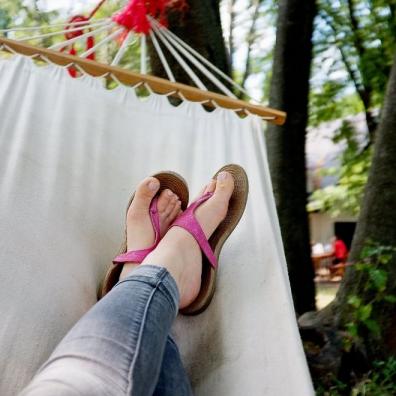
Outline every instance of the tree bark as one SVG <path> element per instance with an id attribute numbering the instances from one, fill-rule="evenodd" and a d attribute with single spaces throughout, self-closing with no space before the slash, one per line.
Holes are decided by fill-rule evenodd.
<path id="1" fill-rule="evenodd" d="M 219 4 L 219 0 L 188 0 L 189 10 L 184 15 L 177 11 L 170 12 L 169 17 L 169 29 L 217 67 L 228 75 L 230 75 L 229 59 L 227 53 L 223 37 L 220 17 Z M 176 81 L 190 85 L 195 86 L 194 84 L 171 54 L 162 46 L 161 46 L 169 64 L 174 74 Z M 150 54 L 152 73 L 157 76 L 167 78 L 165 71 L 152 46 L 150 46 Z M 199 72 L 197 74 L 209 90 L 217 92 L 220 91 Z M 196 70 L 192 65 L 192 70 Z"/>
<path id="2" fill-rule="evenodd" d="M 396 199 L 396 114 L 394 110 L 396 105 L 396 54 L 389 79 L 380 121 L 375 140 L 373 159 L 360 214 L 352 245 L 349 261 L 353 263 L 359 260 L 362 250 L 369 239 L 381 245 L 396 247 L 396 213 L 395 209 Z M 300 323 L 303 337 L 307 341 L 312 341 L 312 335 L 321 340 L 320 350 L 313 353 L 307 352 L 312 371 L 323 377 L 330 371 L 337 376 L 350 377 L 351 372 L 356 374 L 362 364 L 362 359 L 351 358 L 351 353 L 345 350 L 340 340 L 347 324 L 351 319 L 351 307 L 347 299 L 352 295 L 358 296 L 362 301 L 367 302 L 372 296 L 366 287 L 367 283 L 366 277 L 352 265 L 348 268 L 335 300 L 323 310 L 313 315 L 302 317 Z M 378 323 L 381 330 L 380 339 L 372 332 L 368 331 L 360 335 L 361 339 L 354 349 L 359 351 L 359 355 L 364 358 L 367 368 L 374 359 L 382 359 L 396 354 L 396 340 L 395 336 L 396 324 L 395 305 L 382 300 L 375 304 L 371 317 Z M 387 265 L 388 279 L 386 287 L 386 295 L 396 295 L 396 254 L 393 254 L 391 261 Z"/>
<path id="3" fill-rule="evenodd" d="M 363 247 L 368 240 L 372 240 L 384 246 L 396 246 L 396 213 L 395 209 L 396 199 L 396 114 L 394 110 L 396 105 L 396 53 L 393 66 L 389 80 L 380 124 L 378 128 L 372 165 L 365 192 L 363 203 L 350 254 L 350 261 L 354 262 L 358 260 Z M 334 309 L 340 313 L 345 310 L 347 296 L 352 291 L 364 297 L 365 292 L 361 287 L 363 283 L 352 266 L 346 273 L 344 280 L 334 302 Z M 384 355 L 396 354 L 396 340 L 394 336 L 396 328 L 396 315 L 389 316 L 388 308 L 376 313 L 377 318 L 380 322 L 384 330 L 383 344 L 380 349 Z M 396 293 L 396 257 L 394 256 L 389 268 L 389 293 Z M 338 315 L 338 320 L 342 321 L 343 315 Z M 370 342 L 370 337 L 366 340 Z M 379 353 L 380 351 L 374 348 Z"/>
<path id="4" fill-rule="evenodd" d="M 298 314 L 315 309 L 314 269 L 311 261 L 308 219 L 306 208 L 307 199 L 306 182 L 305 139 L 308 116 L 309 79 L 312 56 L 312 44 L 313 20 L 316 13 L 316 5 L 314 0 L 280 0 L 279 9 L 270 96 L 270 106 L 281 109 L 287 112 L 287 119 L 285 124 L 281 126 L 270 125 L 266 134 L 269 162 L 272 180 L 285 251 L 295 308 Z"/>

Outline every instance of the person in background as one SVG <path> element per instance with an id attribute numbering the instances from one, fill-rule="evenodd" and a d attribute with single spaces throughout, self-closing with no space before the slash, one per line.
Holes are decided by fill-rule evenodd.
<path id="1" fill-rule="evenodd" d="M 333 236 L 332 245 L 334 258 L 332 264 L 333 264 L 330 268 L 330 276 L 338 275 L 342 276 L 344 272 L 344 268 L 348 255 L 348 250 L 346 245 L 342 239 L 336 234 L 334 238 Z"/>

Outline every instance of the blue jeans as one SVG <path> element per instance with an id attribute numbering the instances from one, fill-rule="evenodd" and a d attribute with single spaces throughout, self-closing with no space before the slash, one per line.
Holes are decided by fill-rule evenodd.
<path id="1" fill-rule="evenodd" d="M 129 277 L 121 281 L 101 300 L 83 316 L 64 338 L 24 391 L 22 396 L 84 396 L 117 396 L 122 395 L 145 396 L 177 396 L 192 395 L 191 387 L 180 357 L 178 349 L 169 334 L 173 322 L 178 312 L 179 294 L 175 281 L 165 268 L 152 265 L 139 266 Z"/>

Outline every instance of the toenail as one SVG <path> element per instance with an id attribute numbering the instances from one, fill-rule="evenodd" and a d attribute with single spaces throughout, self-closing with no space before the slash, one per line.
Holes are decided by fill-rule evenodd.
<path id="1" fill-rule="evenodd" d="M 221 181 L 225 181 L 227 179 L 228 175 L 228 173 L 226 172 L 220 172 L 217 177 L 217 179 Z"/>
<path id="2" fill-rule="evenodd" d="M 157 180 L 154 180 L 150 181 L 150 182 L 148 186 L 150 190 L 155 191 L 159 188 L 159 182 Z"/>

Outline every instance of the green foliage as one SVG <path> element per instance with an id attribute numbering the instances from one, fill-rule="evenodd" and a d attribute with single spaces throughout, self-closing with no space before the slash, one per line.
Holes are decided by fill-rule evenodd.
<path id="1" fill-rule="evenodd" d="M 351 114 L 359 108 L 363 108 L 367 113 L 382 105 L 385 93 L 385 89 L 393 59 L 396 40 L 396 22 L 395 18 L 396 0 L 372 0 L 368 1 L 356 0 L 342 0 L 335 2 L 319 0 L 318 5 L 318 14 L 315 24 L 314 47 L 315 51 L 314 76 L 320 76 L 322 81 L 317 84 L 316 93 L 311 96 L 311 122 L 314 126 L 321 121 L 342 117 L 349 110 Z M 351 96 L 351 89 L 353 89 L 360 102 L 360 106 L 344 107 L 343 99 Z M 368 125 L 369 129 L 373 130 L 374 125 Z"/>
<path id="2" fill-rule="evenodd" d="M 347 300 L 350 321 L 345 325 L 344 350 L 349 352 L 353 345 L 364 345 L 364 336 L 369 334 L 380 341 L 381 329 L 375 317 L 375 312 L 386 303 L 392 306 L 396 303 L 396 296 L 388 292 L 388 286 L 389 266 L 396 253 L 396 247 L 383 246 L 370 241 L 362 250 L 359 262 L 354 264 L 357 272 L 357 276 L 363 284 L 364 298 L 351 292 Z M 347 384 L 342 382 L 333 374 L 329 374 L 317 387 L 317 396 L 390 396 L 396 394 L 396 358 L 391 357 L 384 361 L 375 361 L 372 365 L 372 369 L 363 376 L 351 378 L 352 382 Z"/>
<path id="3" fill-rule="evenodd" d="M 372 152 L 371 148 L 361 149 L 357 139 L 357 133 L 352 125 L 348 121 L 344 121 L 342 125 L 333 138 L 334 143 L 344 143 L 345 149 L 341 155 L 339 167 L 323 170 L 322 174 L 336 176 L 338 180 L 336 185 L 329 186 L 322 189 L 317 190 L 312 193 L 308 207 L 308 211 L 317 210 L 329 213 L 334 216 L 344 213 L 349 213 L 355 215 L 359 213 L 361 201 L 368 176 L 368 172 L 371 164 Z"/>
<path id="4" fill-rule="evenodd" d="M 383 246 L 370 242 L 363 248 L 359 262 L 355 263 L 355 268 L 358 274 L 364 283 L 363 289 L 369 300 L 364 300 L 360 297 L 354 294 L 350 295 L 347 301 L 350 309 L 350 321 L 346 324 L 345 328 L 347 335 L 344 341 L 344 346 L 347 351 L 351 348 L 353 344 L 359 343 L 363 338 L 365 333 L 369 332 L 378 340 L 381 336 L 381 329 L 373 314 L 375 308 L 381 305 L 385 302 L 392 305 L 396 303 L 396 296 L 389 293 L 387 289 L 388 283 L 388 265 L 396 252 L 396 248 L 387 246 Z"/>
<path id="5" fill-rule="evenodd" d="M 351 395 L 356 396 L 391 396 L 396 394 L 396 359 L 392 357 L 387 360 L 374 362 L 374 369 L 361 381 L 356 385 Z"/>
<path id="6" fill-rule="evenodd" d="M 11 19 L 10 15 L 9 14 L 6 10 L 2 9 L 0 9 L 0 29 L 5 29 L 10 25 Z"/>
<path id="7" fill-rule="evenodd" d="M 326 387 L 322 386 L 318 387 L 316 394 L 319 396 L 343 396 L 347 395 L 352 396 L 394 396 L 396 393 L 396 358 L 392 357 L 384 361 L 375 361 L 373 364 L 373 369 L 369 372 L 361 379 L 348 392 L 349 386 L 333 377 L 329 379 L 330 385 Z"/>
<path id="8" fill-rule="evenodd" d="M 310 126 L 317 126 L 323 122 L 344 118 L 350 115 L 358 114 L 364 110 L 362 103 L 356 94 L 344 95 L 343 93 L 344 85 L 337 81 L 325 81 L 321 87 L 319 92 L 311 91 L 310 96 L 309 121 Z"/>

